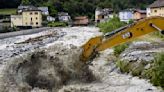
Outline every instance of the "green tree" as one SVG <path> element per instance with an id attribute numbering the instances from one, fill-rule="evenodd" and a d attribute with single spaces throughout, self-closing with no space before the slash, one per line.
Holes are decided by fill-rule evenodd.
<path id="1" fill-rule="evenodd" d="M 120 0 L 122 1 L 118 0 L 11 0 L 8 2 L 9 0 L 0 0 L 0 8 L 17 8 L 17 6 L 21 3 L 25 5 L 31 4 L 35 6 L 48 6 L 50 11 L 50 15 L 56 16 L 57 12 L 67 12 L 72 16 L 85 15 L 90 17 L 94 16 L 95 10 L 97 7 L 104 8 L 112 8 L 116 13 L 120 11 L 121 10 L 129 8 L 139 8 L 144 9 L 154 1 L 156 0 Z"/>
<path id="2" fill-rule="evenodd" d="M 119 21 L 121 20 L 117 17 L 115 17 L 106 22 L 98 24 L 98 27 L 100 27 L 100 30 L 105 33 L 113 31 L 116 29 L 117 29 L 125 25 L 126 25 L 126 23 Z"/>
<path id="3" fill-rule="evenodd" d="M 28 0 L 22 0 L 21 3 L 21 4 L 25 5 L 29 5 L 30 3 L 30 1 Z"/>

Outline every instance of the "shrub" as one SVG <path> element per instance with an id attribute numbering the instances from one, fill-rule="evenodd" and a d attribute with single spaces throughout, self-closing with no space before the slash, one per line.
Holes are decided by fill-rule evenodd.
<path id="1" fill-rule="evenodd" d="M 121 71 L 121 72 L 126 73 L 127 73 L 131 72 L 133 76 L 138 76 L 142 78 L 150 79 L 150 81 L 153 85 L 157 86 L 161 86 L 164 90 L 164 53 L 161 53 L 157 54 L 153 62 L 150 63 L 151 65 L 149 69 L 145 69 L 145 65 L 147 65 L 147 64 L 140 62 L 141 63 L 134 62 L 130 62 L 122 61 L 118 59 L 116 62 L 117 67 L 119 67 Z"/>
<path id="2" fill-rule="evenodd" d="M 126 61 L 122 61 L 118 59 L 116 63 L 117 67 L 119 67 L 121 72 L 126 73 L 127 73 L 131 72 L 133 76 L 140 76 L 143 70 L 144 70 L 144 66 L 143 63 L 131 62 Z"/>
<path id="3" fill-rule="evenodd" d="M 162 53 L 158 54 L 155 58 L 154 63 L 154 67 L 151 69 L 152 71 L 153 76 L 151 76 L 151 81 L 154 85 L 161 86 L 164 90 L 164 53 Z"/>
<path id="4" fill-rule="evenodd" d="M 68 24 L 64 22 L 49 22 L 48 25 L 50 27 L 66 27 Z"/>
<path id="5" fill-rule="evenodd" d="M 126 73 L 124 72 L 128 73 L 130 68 L 127 62 L 121 61 L 122 60 L 117 60 L 116 65 L 118 67 L 119 67 L 121 72 Z"/>
<path id="6" fill-rule="evenodd" d="M 121 27 L 126 25 L 126 23 L 125 22 L 121 22 L 119 18 L 117 17 L 115 17 L 106 22 L 98 24 L 98 26 L 102 32 L 106 33 L 109 32 L 113 31 Z"/>
<path id="7" fill-rule="evenodd" d="M 164 38 L 164 35 L 159 32 L 154 32 L 154 35 L 160 38 Z"/>
<path id="8" fill-rule="evenodd" d="M 119 55 L 127 48 L 128 48 L 128 44 L 120 44 L 122 45 L 115 46 L 114 49 L 114 55 L 118 56 Z"/>

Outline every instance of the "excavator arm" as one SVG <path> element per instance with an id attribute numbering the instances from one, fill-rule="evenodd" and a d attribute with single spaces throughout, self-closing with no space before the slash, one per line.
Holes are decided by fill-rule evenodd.
<path id="1" fill-rule="evenodd" d="M 144 19 L 143 19 L 137 22 L 120 28 L 116 30 L 111 32 L 104 35 L 99 36 L 94 38 L 91 38 L 87 43 L 82 46 L 83 50 L 83 52 L 81 56 L 81 60 L 86 63 L 87 63 L 93 59 L 97 54 L 99 52 L 111 47 L 119 45 L 119 44 L 127 42 L 136 38 L 147 34 L 152 32 L 159 31 L 163 34 L 164 34 L 164 17 L 152 17 Z"/>

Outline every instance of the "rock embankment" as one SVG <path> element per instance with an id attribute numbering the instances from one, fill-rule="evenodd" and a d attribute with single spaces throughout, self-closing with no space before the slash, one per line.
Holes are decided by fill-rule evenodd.
<path id="1" fill-rule="evenodd" d="M 163 42 L 159 43 L 153 43 L 144 41 L 140 41 L 138 42 L 133 42 L 129 47 L 129 48 L 124 51 L 120 56 L 121 60 L 124 61 L 130 62 L 133 61 L 138 61 L 138 62 L 142 61 L 146 62 L 150 62 L 155 59 L 154 58 L 155 53 L 159 53 L 164 51 L 164 44 Z"/>
<path id="2" fill-rule="evenodd" d="M 122 72 L 127 73 L 129 73 L 133 75 L 134 76 L 139 76 L 140 78 L 149 79 L 151 83 L 155 84 L 154 85 L 163 87 L 163 69 L 164 62 L 163 64 L 164 57 L 163 59 L 164 53 L 163 55 L 164 49 L 164 45 L 162 41 L 160 42 L 149 42 L 142 41 L 138 42 L 134 42 L 122 53 L 117 61 L 117 66 L 119 66 Z"/>
<path id="3" fill-rule="evenodd" d="M 138 41 L 140 42 L 133 42 L 120 56 L 119 63 L 122 64 L 122 68 L 123 72 L 130 72 L 134 75 L 142 75 L 144 71 L 145 70 L 151 68 L 151 67 L 154 63 L 155 55 L 156 57 L 157 53 L 159 53 L 164 52 L 164 47 L 163 49 L 164 45 L 163 42 L 159 43 L 154 43 L 142 41 Z"/>

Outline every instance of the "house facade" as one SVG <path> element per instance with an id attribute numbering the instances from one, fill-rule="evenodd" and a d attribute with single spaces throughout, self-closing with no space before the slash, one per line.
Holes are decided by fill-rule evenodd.
<path id="1" fill-rule="evenodd" d="M 136 9 L 135 11 L 134 9 L 133 16 L 134 21 L 135 20 L 139 20 L 145 18 L 146 18 L 146 10 L 144 10 Z"/>
<path id="2" fill-rule="evenodd" d="M 71 18 L 68 13 L 64 12 L 60 12 L 59 11 L 58 16 L 59 21 L 64 22 L 70 22 L 71 20 Z"/>
<path id="3" fill-rule="evenodd" d="M 110 18 L 113 18 L 113 9 L 107 8 L 103 9 L 97 8 L 95 12 L 95 21 L 96 23 L 108 21 Z"/>
<path id="4" fill-rule="evenodd" d="M 73 25 L 78 26 L 87 26 L 89 24 L 89 20 L 87 16 L 77 16 L 79 17 L 75 17 L 74 20 Z"/>
<path id="5" fill-rule="evenodd" d="M 40 10 L 26 10 L 22 12 L 23 22 L 23 26 L 28 26 L 37 27 L 41 27 L 42 25 L 42 14 Z"/>
<path id="6" fill-rule="evenodd" d="M 128 22 L 133 19 L 133 11 L 131 10 L 122 10 L 124 11 L 120 11 L 119 14 L 120 21 L 127 22 Z"/>
<path id="7" fill-rule="evenodd" d="M 39 11 L 40 9 L 42 13 L 42 15 L 44 15 L 48 16 L 49 14 L 49 12 L 48 7 L 38 7 Z"/>
<path id="8" fill-rule="evenodd" d="M 36 8 L 32 7 L 30 7 L 30 8 L 22 10 L 21 14 L 17 15 L 11 15 L 11 27 L 15 26 L 20 27 L 25 26 L 23 27 L 27 26 L 36 27 L 41 27 L 42 25 L 42 14 L 40 10 Z"/>
<path id="9" fill-rule="evenodd" d="M 147 17 L 156 16 L 160 16 L 164 17 L 164 0 L 158 0 L 156 1 L 150 5 L 147 9 Z"/>
<path id="10" fill-rule="evenodd" d="M 11 27 L 18 26 L 22 26 L 23 24 L 23 19 L 22 15 L 11 15 Z"/>

